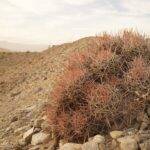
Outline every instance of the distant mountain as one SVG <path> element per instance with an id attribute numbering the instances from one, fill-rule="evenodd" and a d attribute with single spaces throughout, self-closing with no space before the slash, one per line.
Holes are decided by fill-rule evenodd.
<path id="1" fill-rule="evenodd" d="M 11 51 L 40 51 L 44 50 L 48 48 L 48 45 L 34 44 L 28 44 L 16 43 L 4 41 L 0 41 L 0 49 L 7 49 L 5 50 L 9 49 Z"/>

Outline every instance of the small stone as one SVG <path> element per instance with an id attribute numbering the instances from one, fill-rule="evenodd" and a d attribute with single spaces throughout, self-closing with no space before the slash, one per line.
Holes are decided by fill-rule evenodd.
<path id="1" fill-rule="evenodd" d="M 95 135 L 97 136 L 94 136 L 92 141 L 99 144 L 100 143 L 104 143 L 105 142 L 105 138 L 104 137 L 100 135 Z"/>
<path id="2" fill-rule="evenodd" d="M 36 145 L 48 142 L 50 139 L 50 134 L 42 133 L 44 132 L 40 132 L 35 134 L 32 136 L 31 144 L 34 145 Z"/>
<path id="3" fill-rule="evenodd" d="M 127 137 L 118 138 L 117 140 L 120 144 L 119 143 L 120 150 L 138 150 L 138 146 L 137 142 L 134 138 L 130 136 L 125 136 Z"/>
<path id="4" fill-rule="evenodd" d="M 32 128 L 30 129 L 23 134 L 23 138 L 27 143 L 30 142 L 31 139 L 34 132 L 34 128 Z"/>
<path id="5" fill-rule="evenodd" d="M 116 139 L 122 136 L 123 135 L 123 131 L 112 131 L 111 133 L 110 131 L 110 136 L 114 139 Z"/>
<path id="6" fill-rule="evenodd" d="M 150 148 L 150 139 L 143 142 L 144 143 L 139 144 L 140 146 L 140 150 L 149 150 Z"/>
<path id="7" fill-rule="evenodd" d="M 45 121 L 49 120 L 47 119 L 49 118 L 45 115 L 41 118 Z"/>
<path id="8" fill-rule="evenodd" d="M 83 145 L 80 144 L 70 143 L 66 143 L 68 144 L 64 144 L 62 147 L 61 146 L 59 150 L 82 150 L 81 146 Z"/>

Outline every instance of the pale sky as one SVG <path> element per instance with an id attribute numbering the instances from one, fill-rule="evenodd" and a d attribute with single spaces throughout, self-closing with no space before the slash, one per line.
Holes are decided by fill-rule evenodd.
<path id="1" fill-rule="evenodd" d="M 26 43 L 39 44 L 55 44 L 59 43 L 72 41 L 78 39 L 82 37 L 95 35 L 105 31 L 112 32 L 110 33 L 116 32 L 124 28 L 133 28 L 143 33 L 150 34 L 150 0 L 0 0 L 0 40 L 4 40 L 12 42 Z"/>

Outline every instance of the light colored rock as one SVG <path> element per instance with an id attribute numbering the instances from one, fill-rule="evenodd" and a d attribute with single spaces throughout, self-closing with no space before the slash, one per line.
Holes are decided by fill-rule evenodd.
<path id="1" fill-rule="evenodd" d="M 117 140 L 119 143 L 120 150 L 138 150 L 138 146 L 137 142 L 134 138 L 130 136 L 125 136 L 127 137 L 118 138 Z"/>
<path id="2" fill-rule="evenodd" d="M 70 143 L 66 143 L 68 144 L 64 144 L 62 147 L 61 146 L 59 150 L 82 150 L 81 146 L 83 145 L 80 144 Z"/>
<path id="3" fill-rule="evenodd" d="M 41 118 L 46 121 L 48 120 L 48 119 L 46 115 L 45 115 Z"/>
<path id="4" fill-rule="evenodd" d="M 32 128 L 30 129 L 23 134 L 23 138 L 26 142 L 30 142 L 31 139 L 34 132 L 34 128 Z"/>
<path id="5" fill-rule="evenodd" d="M 42 133 L 44 132 L 40 132 L 35 134 L 32 136 L 31 144 L 34 145 L 36 145 L 48 142 L 50 139 L 50 134 Z"/>
<path id="6" fill-rule="evenodd" d="M 149 150 L 150 148 L 150 139 L 145 141 L 142 143 L 138 145 L 140 145 L 140 149 L 143 150 Z"/>
<path id="7" fill-rule="evenodd" d="M 121 131 L 112 131 L 111 133 L 110 131 L 110 136 L 114 139 L 116 139 L 122 136 L 123 134 L 123 132 Z"/>
<path id="8" fill-rule="evenodd" d="M 104 137 L 100 135 L 97 135 L 93 137 L 92 141 L 99 144 L 100 143 L 104 143 L 105 142 L 105 138 Z"/>

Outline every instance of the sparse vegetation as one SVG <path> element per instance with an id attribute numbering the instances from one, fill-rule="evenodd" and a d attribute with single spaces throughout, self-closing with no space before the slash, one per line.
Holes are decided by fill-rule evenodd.
<path id="1" fill-rule="evenodd" d="M 124 129 L 131 126 L 136 122 L 136 118 L 138 114 L 144 111 L 146 103 L 149 103 L 149 98 L 148 100 L 150 85 L 150 50 L 148 47 L 148 42 L 145 37 L 135 32 L 129 31 L 125 31 L 118 35 L 114 36 L 106 34 L 106 33 L 96 38 L 96 45 L 81 52 L 75 52 L 69 56 L 64 73 L 63 75 L 59 77 L 58 82 L 51 94 L 51 98 L 53 102 L 47 109 L 47 114 L 49 118 L 49 121 L 54 131 L 59 137 L 67 139 L 69 141 L 73 141 L 80 142 L 85 140 L 89 137 L 99 133 L 106 133 L 111 130 L 118 129 Z"/>

